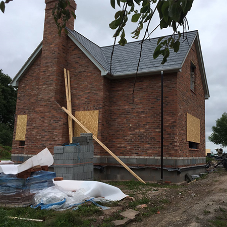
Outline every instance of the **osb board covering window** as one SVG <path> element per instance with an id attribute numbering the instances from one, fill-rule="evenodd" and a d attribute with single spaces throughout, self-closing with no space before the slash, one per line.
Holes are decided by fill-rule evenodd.
<path id="1" fill-rule="evenodd" d="M 75 113 L 75 117 L 90 131 L 91 131 L 92 134 L 97 137 L 98 131 L 98 122 L 99 112 L 98 110 L 95 110 L 91 111 L 76 111 Z M 80 133 L 86 133 L 79 125 L 75 123 L 74 131 L 74 135 L 75 137 L 79 137 L 80 135 Z"/>
<path id="2" fill-rule="evenodd" d="M 25 141 L 26 130 L 27 122 L 27 115 L 19 115 L 17 116 L 17 120 L 16 133 L 15 140 Z"/>
<path id="3" fill-rule="evenodd" d="M 187 113 L 187 141 L 198 143 L 200 143 L 200 119 L 197 118 Z"/>

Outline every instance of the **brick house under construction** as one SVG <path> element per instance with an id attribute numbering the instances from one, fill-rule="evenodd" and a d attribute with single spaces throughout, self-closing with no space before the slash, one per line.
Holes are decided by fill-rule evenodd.
<path id="1" fill-rule="evenodd" d="M 133 168 L 138 175 L 145 180 L 155 180 L 159 178 L 160 161 L 161 83 L 161 71 L 163 71 L 164 83 L 164 180 L 182 181 L 186 172 L 197 173 L 203 170 L 205 163 L 205 99 L 209 99 L 209 94 L 198 32 L 194 31 L 186 33 L 187 40 L 181 39 L 180 49 L 178 53 L 171 51 L 167 63 L 160 65 L 162 58 L 153 59 L 153 54 L 158 38 L 151 39 L 144 42 L 141 62 L 135 87 L 134 102 L 132 92 L 140 49 L 140 41 L 128 43 L 124 47 L 116 44 L 111 65 L 112 46 L 99 47 L 95 44 L 74 30 L 74 18 L 67 23 L 68 34 L 59 35 L 52 14 L 52 8 L 58 0 L 46 0 L 46 9 L 43 40 L 23 66 L 12 81 L 12 86 L 18 86 L 18 92 L 12 153 L 12 161 L 22 161 L 37 153 L 46 147 L 52 152 L 54 147 L 68 142 L 68 133 L 67 114 L 62 111 L 61 106 L 66 107 L 64 76 L 64 68 L 69 70 L 71 78 L 72 112 L 83 123 L 114 153 L 126 164 Z M 95 178 L 118 179 L 132 179 L 131 175 L 125 170 L 104 150 L 97 144 L 95 144 L 94 166 L 96 167 Z M 75 136 L 82 132 L 75 124 L 74 130 Z M 70 0 L 72 9 L 77 9 L 74 1 Z"/>

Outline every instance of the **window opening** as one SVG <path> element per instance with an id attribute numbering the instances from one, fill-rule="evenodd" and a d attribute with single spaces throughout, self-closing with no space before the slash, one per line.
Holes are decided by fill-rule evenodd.
<path id="1" fill-rule="evenodd" d="M 19 147 L 24 147 L 25 145 L 25 141 L 19 141 Z"/>
<path id="2" fill-rule="evenodd" d="M 195 91 L 195 68 L 196 68 L 194 64 L 191 62 L 190 73 L 190 88 L 194 93 Z"/>
<path id="3" fill-rule="evenodd" d="M 198 143 L 189 141 L 189 148 L 192 149 L 198 149 L 199 145 Z"/>

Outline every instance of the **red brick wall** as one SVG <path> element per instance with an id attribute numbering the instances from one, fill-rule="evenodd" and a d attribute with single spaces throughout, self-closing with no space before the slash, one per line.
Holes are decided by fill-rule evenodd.
<path id="1" fill-rule="evenodd" d="M 36 138 L 34 127 L 34 121 L 33 116 L 34 116 L 38 98 L 37 95 L 39 91 L 39 87 L 37 86 L 39 83 L 39 73 L 41 61 L 41 53 L 32 66 L 31 66 L 24 76 L 20 79 L 19 83 L 17 99 L 16 112 L 15 122 L 14 133 L 14 137 L 12 147 L 12 153 L 27 153 L 27 149 L 33 151 L 34 147 L 34 142 Z M 26 150 L 25 151 L 23 150 L 25 149 L 17 147 L 19 146 L 19 141 L 15 141 L 15 134 L 17 122 L 17 116 L 20 115 L 28 115 L 27 128 L 28 133 L 26 135 L 26 141 L 30 141 L 29 142 L 26 146 Z"/>
<path id="2" fill-rule="evenodd" d="M 134 97 L 134 104 L 132 100 L 132 94 L 134 78 L 116 80 L 112 80 L 110 84 L 110 106 L 109 129 L 109 138 L 108 146 L 116 155 L 123 156 L 160 156 L 161 116 L 161 75 L 152 75 L 150 76 L 138 77 Z M 175 140 L 177 111 L 176 100 L 176 74 L 169 74 L 164 76 L 164 117 L 165 115 L 164 124 L 165 124 L 164 131 L 164 148 L 166 152 L 166 155 L 170 153 L 176 152 L 176 147 L 171 145 L 177 142 Z"/>
<path id="3" fill-rule="evenodd" d="M 108 88 L 109 84 L 109 80 L 101 75 L 100 71 L 70 39 L 69 39 L 67 53 L 68 51 L 67 60 L 68 63 L 67 68 L 70 72 L 71 78 L 72 109 L 73 113 L 76 111 L 80 111 L 99 110 L 98 138 L 105 143 L 108 137 L 107 132 L 108 110 L 109 106 L 108 101 L 109 96 L 108 95 L 109 90 Z M 98 144 L 95 145 L 96 154 L 100 154 L 102 150 Z"/>
<path id="4" fill-rule="evenodd" d="M 178 73 L 177 88 L 178 94 L 177 92 L 178 110 L 178 140 L 179 148 L 178 157 L 205 157 L 205 100 L 204 91 L 202 83 L 201 76 L 199 69 L 198 60 L 195 46 L 194 42 L 182 68 L 182 71 Z M 187 125 L 187 112 L 195 117 L 200 119 L 200 133 L 201 131 L 199 149 L 197 150 L 193 149 L 189 149 L 189 146 L 186 135 Z M 190 86 L 190 72 L 191 60 L 195 64 L 196 68 L 195 73 L 195 92 L 191 91 Z"/>

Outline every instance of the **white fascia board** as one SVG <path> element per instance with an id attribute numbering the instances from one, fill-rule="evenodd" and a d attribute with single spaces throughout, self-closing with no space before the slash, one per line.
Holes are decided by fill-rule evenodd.
<path id="1" fill-rule="evenodd" d="M 104 68 L 103 67 L 90 53 L 73 35 L 69 32 L 68 33 L 69 38 L 81 49 L 81 50 L 95 65 L 101 72 L 101 75 L 104 76 L 108 74 L 108 71 L 104 70 L 106 69 Z"/>
<path id="2" fill-rule="evenodd" d="M 199 54 L 199 66 L 202 76 L 202 82 L 204 87 L 205 95 L 205 99 L 209 99 L 210 96 L 209 91 L 206 75 L 203 59 L 203 57 L 200 43 L 199 38 L 199 34 L 197 34 L 196 41 L 197 41 L 195 47 L 196 45 L 196 48 Z"/>
<path id="3" fill-rule="evenodd" d="M 42 42 L 41 42 L 31 55 L 19 71 L 13 79 L 11 83 L 11 85 L 15 87 L 19 85 L 19 80 L 23 75 L 25 71 L 26 71 L 36 58 L 40 52 L 42 48 Z"/>

